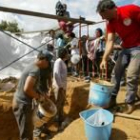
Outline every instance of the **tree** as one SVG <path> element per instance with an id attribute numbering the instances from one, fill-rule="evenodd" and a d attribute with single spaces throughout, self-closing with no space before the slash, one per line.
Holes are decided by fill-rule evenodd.
<path id="1" fill-rule="evenodd" d="M 2 20 L 0 24 L 0 29 L 7 31 L 9 31 L 13 33 L 18 32 L 22 32 L 23 30 L 24 29 L 20 29 L 18 26 L 18 23 L 16 21 L 10 22 L 9 22 Z"/>

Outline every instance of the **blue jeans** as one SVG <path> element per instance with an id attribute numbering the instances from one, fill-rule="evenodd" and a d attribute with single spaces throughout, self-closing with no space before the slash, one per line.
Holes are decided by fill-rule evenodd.
<path id="1" fill-rule="evenodd" d="M 112 93 L 112 95 L 117 96 L 118 92 L 120 88 L 120 82 L 122 77 L 124 73 L 126 68 L 127 68 L 127 84 L 126 82 L 127 86 L 126 101 L 126 103 L 133 103 L 135 100 L 136 95 L 138 88 L 138 82 L 140 70 L 140 47 L 136 47 L 128 49 L 123 49 L 118 58 L 114 69 L 115 73 L 115 76 L 114 80 L 115 84 L 114 89 Z"/>
<path id="2" fill-rule="evenodd" d="M 114 83 L 115 79 L 115 69 L 113 67 L 111 74 L 111 83 L 114 84 L 115 82 Z M 125 72 L 122 76 L 120 83 L 120 85 L 124 85 L 125 83 Z"/>

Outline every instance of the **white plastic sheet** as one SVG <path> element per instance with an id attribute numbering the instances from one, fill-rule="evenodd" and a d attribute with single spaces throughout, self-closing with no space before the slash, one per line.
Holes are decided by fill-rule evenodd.
<path id="1" fill-rule="evenodd" d="M 0 69 L 6 66 L 18 58 L 33 50 L 34 49 L 30 48 L 27 46 L 12 38 L 8 36 L 1 32 L 0 33 Z M 33 52 L 25 56 L 21 59 L 17 61 L 16 62 L 0 71 L 0 79 L 6 78 L 11 76 L 19 78 L 21 73 L 26 66 L 33 61 L 36 56 L 38 52 L 37 51 L 33 51 Z M 33 35 L 29 35 L 25 37 L 21 37 L 15 36 L 15 37 L 24 42 L 35 48 L 39 47 L 41 42 L 42 38 L 40 34 L 35 34 Z M 14 36 L 13 33 L 12 36 Z"/>

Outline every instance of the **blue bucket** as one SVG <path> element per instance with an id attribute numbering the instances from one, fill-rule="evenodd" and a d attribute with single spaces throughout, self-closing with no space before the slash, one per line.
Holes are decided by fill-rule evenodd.
<path id="1" fill-rule="evenodd" d="M 101 107 L 107 107 L 110 101 L 111 95 L 114 85 L 106 81 L 99 80 L 94 82 L 91 81 L 90 84 L 89 98 L 88 100 L 89 104 L 93 104 Z"/>
<path id="2" fill-rule="evenodd" d="M 111 132 L 113 119 L 113 114 L 108 111 L 104 109 L 102 110 L 107 120 L 107 124 L 99 126 L 96 126 L 91 123 L 90 123 L 86 120 L 100 109 L 89 109 L 91 110 L 87 110 L 80 112 L 80 117 L 84 120 L 85 126 L 85 130 L 86 136 L 88 140 L 109 140 L 110 136 L 111 136 Z"/>

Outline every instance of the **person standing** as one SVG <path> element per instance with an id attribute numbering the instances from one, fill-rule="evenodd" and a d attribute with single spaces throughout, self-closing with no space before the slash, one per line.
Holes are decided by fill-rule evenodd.
<path id="1" fill-rule="evenodd" d="M 87 65 L 88 67 L 88 62 L 87 53 L 86 44 L 88 37 L 85 35 L 84 34 L 81 38 L 81 54 L 82 56 L 81 61 L 82 59 L 81 63 L 83 72 L 83 75 L 84 77 L 88 76 L 88 69 Z"/>
<path id="2" fill-rule="evenodd" d="M 80 62 L 76 60 L 80 60 L 79 47 L 79 41 L 77 37 L 76 39 L 75 33 L 72 32 L 69 36 L 70 41 L 69 45 L 70 43 L 70 48 L 69 49 L 71 53 L 71 60 L 75 60 L 72 62 L 72 72 L 73 76 L 76 76 L 77 78 L 78 74 L 78 62 Z M 77 59 L 72 59 L 75 58 Z"/>
<path id="3" fill-rule="evenodd" d="M 95 31 L 95 36 L 90 42 L 90 38 L 89 41 L 87 43 L 87 50 L 88 54 L 87 54 L 89 61 L 89 68 L 90 74 L 87 78 L 87 80 L 90 79 L 88 80 L 92 79 L 89 77 L 96 77 L 98 76 L 99 78 L 100 74 L 100 70 L 99 65 L 101 61 L 101 58 L 103 54 L 105 47 L 105 42 L 103 32 L 101 28 L 97 28 Z"/>
<path id="4" fill-rule="evenodd" d="M 42 40 L 41 43 L 43 45 L 45 45 L 45 47 L 43 48 L 48 49 L 48 51 L 53 51 L 54 48 L 56 44 L 55 33 L 55 31 L 51 29 L 50 31 L 49 29 L 49 31 Z"/>
<path id="5" fill-rule="evenodd" d="M 33 99 L 40 100 L 38 99 L 46 98 L 48 93 L 49 93 L 49 87 L 50 89 L 52 88 L 51 75 L 50 61 L 52 60 L 53 56 L 47 51 L 42 51 L 37 55 L 37 59 L 33 63 L 26 67 L 23 71 L 17 87 L 17 89 L 14 95 L 13 102 L 13 107 L 12 105 L 14 115 L 16 119 L 18 126 L 21 140 L 33 140 L 33 116 L 33 109 L 34 111 L 33 104 Z"/>
<path id="6" fill-rule="evenodd" d="M 64 48 L 66 44 L 66 42 L 62 33 L 58 34 L 58 35 L 56 43 L 56 47 L 57 45 L 56 50 L 56 58 L 58 58 L 58 55 L 59 49 Z"/>
<path id="7" fill-rule="evenodd" d="M 116 105 L 116 99 L 118 92 L 120 88 L 120 84 L 121 78 L 126 68 L 127 68 L 127 92 L 125 101 L 126 103 L 127 108 L 125 112 L 125 113 L 129 113 L 128 114 L 133 112 L 135 108 L 135 99 L 138 88 L 138 82 L 140 70 L 140 58 L 139 60 L 140 54 L 140 7 L 132 4 L 119 7 L 117 7 L 115 3 L 111 0 L 102 0 L 98 3 L 97 7 L 97 11 L 103 19 L 107 20 L 107 32 L 108 36 L 107 39 L 105 52 L 103 56 L 102 61 L 100 65 L 101 69 L 106 67 L 107 60 L 109 56 L 113 49 L 115 34 L 116 33 L 118 34 L 122 41 L 122 51 L 118 57 L 115 67 L 115 84 L 114 89 L 112 93 L 112 99 L 111 97 L 110 107 Z"/>
<path id="8" fill-rule="evenodd" d="M 68 18 L 70 18 L 70 13 L 67 9 L 67 4 L 63 3 L 59 1 L 56 3 L 56 8 L 55 6 L 56 11 L 56 15 L 61 16 Z M 60 29 L 64 32 L 64 35 L 66 33 L 68 35 L 73 31 L 74 27 L 72 22 L 63 20 L 58 20 L 59 25 Z"/>
<path id="9" fill-rule="evenodd" d="M 63 48 L 61 48 L 58 50 L 58 54 L 59 58 L 55 61 L 54 65 L 53 74 L 53 84 L 55 95 L 57 110 L 57 115 L 56 115 L 59 127 L 60 128 L 62 123 L 64 120 L 64 116 L 63 109 L 66 98 L 66 94 L 67 80 L 67 67 L 65 63 L 65 59 L 66 61 L 68 56 L 67 49 Z"/>

